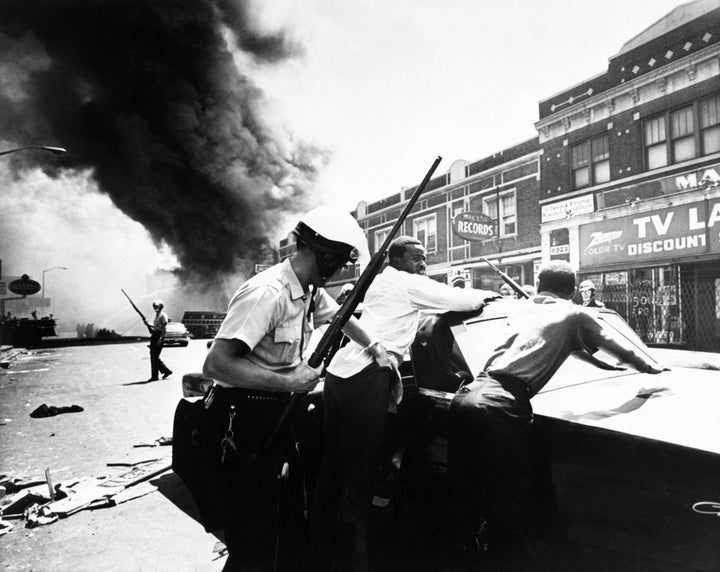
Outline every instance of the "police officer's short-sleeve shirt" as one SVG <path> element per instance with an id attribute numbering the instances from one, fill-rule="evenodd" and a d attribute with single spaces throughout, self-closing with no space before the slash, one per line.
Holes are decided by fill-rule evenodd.
<path id="1" fill-rule="evenodd" d="M 321 288 L 317 289 L 314 299 L 314 313 L 312 319 L 308 319 L 311 298 L 310 294 L 304 291 L 289 261 L 285 260 L 269 269 L 254 276 L 242 285 L 235 293 L 229 305 L 228 312 L 217 334 L 215 339 L 236 339 L 245 343 L 252 351 L 246 356 L 256 364 L 267 369 L 276 370 L 290 369 L 299 365 L 304 356 L 301 352 L 307 345 L 314 328 L 332 318 L 340 306 Z"/>

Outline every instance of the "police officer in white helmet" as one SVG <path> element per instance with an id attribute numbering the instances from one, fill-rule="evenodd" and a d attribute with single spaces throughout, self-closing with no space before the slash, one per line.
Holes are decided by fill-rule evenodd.
<path id="1" fill-rule="evenodd" d="M 586 307 L 603 308 L 606 306 L 596 298 L 596 292 L 595 284 L 590 280 L 583 280 L 579 286 L 579 290 L 582 300 L 582 305 Z"/>
<path id="2" fill-rule="evenodd" d="M 229 556 L 224 570 L 272 569 L 274 559 L 280 569 L 296 569 L 303 565 L 302 553 L 304 546 L 302 530 L 287 528 L 302 522 L 302 508 L 276 519 L 278 475 L 289 466 L 291 477 L 298 474 L 286 450 L 264 452 L 264 444 L 275 428 L 293 392 L 309 392 L 318 383 L 322 368 L 309 367 L 307 345 L 314 328 L 331 319 L 340 307 L 322 287 L 333 274 L 345 265 L 369 258 L 364 234 L 351 214 L 329 206 L 320 206 L 303 216 L 293 231 L 298 248 L 290 258 L 252 277 L 237 290 L 229 305 L 228 312 L 206 357 L 202 373 L 216 381 L 206 403 L 217 434 L 217 455 L 221 466 L 215 506 L 200 507 L 206 531 L 223 528 Z M 388 358 L 383 347 L 373 341 L 352 317 L 343 330 L 350 338 L 366 348 L 373 358 L 384 364 Z M 277 439 L 285 446 L 290 439 Z"/>
<path id="3" fill-rule="evenodd" d="M 152 302 L 152 306 L 155 313 L 152 325 L 146 322 L 149 331 L 151 336 L 149 346 L 150 350 L 151 376 L 148 381 L 157 381 L 161 373 L 164 379 L 170 376 L 172 372 L 160 358 L 167 326 L 169 319 L 167 315 L 164 311 L 164 304 L 162 300 L 157 299 Z"/>

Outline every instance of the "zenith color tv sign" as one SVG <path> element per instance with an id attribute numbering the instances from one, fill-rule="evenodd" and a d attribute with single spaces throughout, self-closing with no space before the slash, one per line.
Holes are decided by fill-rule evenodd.
<path id="1" fill-rule="evenodd" d="M 581 267 L 594 267 L 618 262 L 636 264 L 651 260 L 666 260 L 707 253 L 720 253 L 720 198 L 706 202 L 698 202 L 584 225 L 579 227 L 579 261 Z"/>

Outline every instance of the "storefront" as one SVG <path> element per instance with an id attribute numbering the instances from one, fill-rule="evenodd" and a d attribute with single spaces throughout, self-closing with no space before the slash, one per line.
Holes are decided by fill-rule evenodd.
<path id="1" fill-rule="evenodd" d="M 596 286 L 596 295 L 605 305 L 621 314 L 646 343 L 707 351 L 720 351 L 720 198 L 705 196 L 694 201 L 583 224 L 578 227 L 579 278 L 592 280 Z"/>

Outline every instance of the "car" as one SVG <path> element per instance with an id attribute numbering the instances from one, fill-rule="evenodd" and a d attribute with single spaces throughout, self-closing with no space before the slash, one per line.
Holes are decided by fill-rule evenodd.
<path id="1" fill-rule="evenodd" d="M 646 570 L 713 570 L 720 564 L 720 521 L 708 515 L 720 515 L 720 416 L 716 413 L 720 398 L 720 360 L 717 354 L 676 350 L 670 351 L 649 349 L 621 317 L 610 309 L 595 309 L 596 317 L 646 358 L 671 369 L 655 376 L 631 368 L 614 369 L 616 358 L 604 352 L 571 355 L 532 401 L 537 426 L 552 445 L 552 463 L 559 507 L 569 540 L 578 546 L 623 556 L 625 565 Z M 406 389 L 406 414 L 410 420 L 407 432 L 415 442 L 405 448 L 422 458 L 411 463 L 415 468 L 410 481 L 417 481 L 418 466 L 427 474 L 444 475 L 447 467 L 447 446 L 444 429 L 448 409 L 461 380 L 475 378 L 486 362 L 508 314 L 529 302 L 503 300 L 491 303 L 480 314 L 447 314 L 426 319 L 412 348 L 412 381 Z"/>
<path id="2" fill-rule="evenodd" d="M 607 308 L 588 310 L 647 359 L 671 368 L 659 375 L 641 373 L 629 366 L 616 370 L 616 359 L 603 351 L 571 355 L 532 401 L 538 431 L 552 444 L 552 465 L 559 509 L 573 553 L 562 555 L 545 569 L 608 570 L 716 570 L 720 559 L 720 520 L 711 516 L 720 514 L 720 362 L 718 354 L 648 348 L 621 316 Z M 405 397 L 389 424 L 381 473 L 374 501 L 373 534 L 383 539 L 374 546 L 391 546 L 382 556 L 385 569 L 406 566 L 416 570 L 446 570 L 455 554 L 447 463 L 446 421 L 451 402 L 460 384 L 480 374 L 507 316 L 530 301 L 504 298 L 490 303 L 480 312 L 425 316 L 406 360 L 401 366 Z M 306 397 L 300 409 L 315 418 L 304 427 L 317 431 L 323 418 L 321 384 Z M 182 383 L 200 390 L 186 395 L 198 395 L 207 389 L 207 379 L 192 373 Z M 388 566 L 400 546 L 404 555 Z M 317 442 L 316 437 L 295 435 L 309 443 Z M 319 459 L 318 451 L 310 451 L 308 459 Z"/>
<path id="3" fill-rule="evenodd" d="M 169 322 L 166 326 L 165 337 L 164 335 L 163 344 L 164 347 L 176 345 L 186 347 L 189 343 L 190 337 L 186 328 L 182 323 L 176 322 Z"/>

